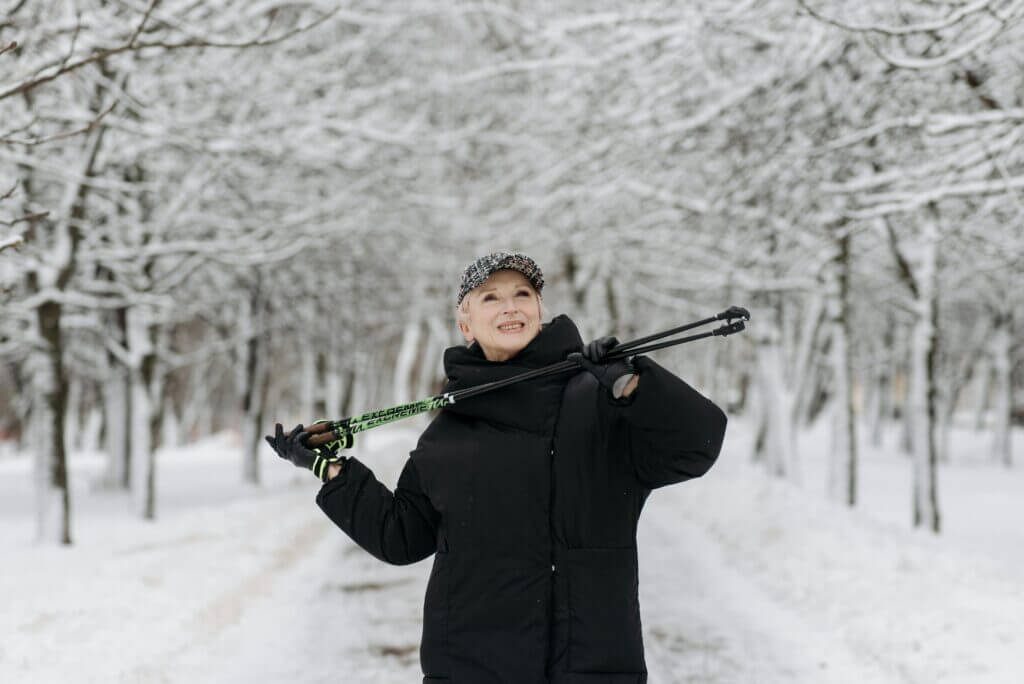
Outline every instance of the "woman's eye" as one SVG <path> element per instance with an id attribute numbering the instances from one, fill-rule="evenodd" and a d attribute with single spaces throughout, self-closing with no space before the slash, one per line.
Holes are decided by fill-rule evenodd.
<path id="1" fill-rule="evenodd" d="M 495 299 L 495 295 L 491 294 L 488 294 L 484 296 L 483 301 L 492 301 Z"/>
<path id="2" fill-rule="evenodd" d="M 522 291 L 517 292 L 517 296 L 529 296 L 529 292 L 524 290 Z"/>

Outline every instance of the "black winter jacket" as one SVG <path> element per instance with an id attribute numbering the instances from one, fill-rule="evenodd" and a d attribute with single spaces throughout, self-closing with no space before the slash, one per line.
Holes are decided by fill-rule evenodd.
<path id="1" fill-rule="evenodd" d="M 644 501 L 652 489 L 703 475 L 718 457 L 727 421 L 722 411 L 688 385 L 646 357 L 635 360 L 641 378 L 630 399 L 615 403 L 587 371 L 523 382 L 446 407 L 424 431 L 392 494 L 358 459 L 350 459 L 340 475 L 322 486 L 316 502 L 356 543 L 381 560 L 398 565 L 435 557 L 425 599 L 421 659 L 425 683 L 470 684 L 644 684 L 646 677 L 639 610 L 636 529 Z M 477 346 L 449 348 L 444 355 L 449 391 L 473 386 L 560 361 L 583 345 L 576 327 L 566 316 L 558 316 L 518 354 L 506 362 L 487 362 Z"/>

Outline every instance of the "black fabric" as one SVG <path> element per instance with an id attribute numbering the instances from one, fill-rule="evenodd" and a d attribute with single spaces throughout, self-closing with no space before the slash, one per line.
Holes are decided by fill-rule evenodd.
<path id="1" fill-rule="evenodd" d="M 726 418 L 715 405 L 651 360 L 636 358 L 639 386 L 627 401 L 612 401 L 590 373 L 578 372 L 518 384 L 446 407 L 424 431 L 392 494 L 358 459 L 351 459 L 344 472 L 322 488 L 316 500 L 326 514 L 368 552 L 390 563 L 411 563 L 434 554 L 434 563 L 426 592 L 421 657 L 426 682 L 443 681 L 452 684 L 644 684 L 646 677 L 638 599 L 636 527 L 644 502 L 652 489 L 702 475 L 718 457 Z M 450 390 L 473 386 L 559 361 L 583 345 L 573 322 L 561 315 L 548 324 L 526 348 L 507 362 L 487 362 L 477 347 L 449 349 L 444 356 Z"/>

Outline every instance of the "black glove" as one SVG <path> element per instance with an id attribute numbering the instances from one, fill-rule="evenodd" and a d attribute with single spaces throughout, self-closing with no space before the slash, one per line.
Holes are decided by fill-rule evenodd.
<path id="1" fill-rule="evenodd" d="M 296 466 L 310 470 L 323 482 L 327 482 L 328 466 L 333 463 L 343 464 L 346 459 L 321 447 L 310 449 L 305 445 L 310 433 L 304 432 L 302 424 L 297 425 L 286 437 L 281 424 L 276 424 L 274 437 L 265 436 L 268 443 L 280 457 L 291 462 Z"/>
<path id="2" fill-rule="evenodd" d="M 585 345 L 583 349 L 582 354 L 585 358 L 594 363 L 600 363 L 603 359 L 614 347 L 618 346 L 619 342 L 615 336 L 605 336 L 596 339 Z"/>
<path id="3" fill-rule="evenodd" d="M 617 338 L 610 336 L 605 336 L 597 339 L 585 345 L 582 352 L 575 352 L 568 355 L 567 359 L 573 361 L 594 375 L 600 384 L 607 389 L 613 398 L 619 399 L 632 376 L 637 372 L 630 358 L 619 359 L 606 364 L 600 362 L 618 343 Z"/>

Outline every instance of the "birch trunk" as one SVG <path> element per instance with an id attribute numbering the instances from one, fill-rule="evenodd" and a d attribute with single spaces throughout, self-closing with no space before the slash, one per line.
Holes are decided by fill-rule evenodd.
<path id="1" fill-rule="evenodd" d="M 763 436 L 759 441 L 757 459 L 763 461 L 771 475 L 799 480 L 798 457 L 792 425 L 794 397 L 784 378 L 782 354 L 777 343 L 777 329 L 759 339 L 757 355 L 758 373 L 758 393 L 760 404 L 760 420 L 759 433 Z"/>
<path id="2" fill-rule="evenodd" d="M 104 440 L 104 449 L 107 460 L 106 466 L 99 483 L 100 487 L 127 490 L 131 489 L 130 460 L 131 449 L 130 428 L 130 400 L 131 382 L 128 373 L 121 367 L 114 367 L 103 386 Z"/>
<path id="3" fill-rule="evenodd" d="M 157 472 L 156 451 L 159 440 L 159 428 L 162 409 L 163 392 L 155 339 L 159 326 L 153 321 L 154 313 L 144 306 L 135 306 L 128 310 L 127 319 L 129 354 L 131 361 L 131 438 L 133 450 L 132 469 L 137 491 L 141 494 L 141 514 L 144 519 L 155 520 L 157 505 Z"/>
<path id="4" fill-rule="evenodd" d="M 916 314 L 911 343 L 911 377 L 908 407 L 912 429 L 913 488 L 913 526 L 923 526 L 936 533 L 940 532 L 941 526 L 937 486 L 937 456 L 935 436 L 936 402 L 935 370 L 936 356 L 938 230 L 934 216 L 928 216 L 923 223 L 921 255 L 917 296 L 913 301 Z"/>
<path id="5" fill-rule="evenodd" d="M 794 430 L 806 422 L 811 412 L 811 406 L 815 392 L 814 353 L 825 311 L 825 298 L 819 293 L 813 293 L 809 298 L 804 309 L 804 322 L 793 361 L 794 375 L 796 379 L 792 415 L 791 420 Z"/>
<path id="6" fill-rule="evenodd" d="M 415 319 L 407 324 L 404 329 L 400 347 L 395 364 L 392 395 L 395 404 L 401 404 L 411 402 L 412 398 L 413 367 L 419 355 L 422 327 L 420 319 Z"/>
<path id="7" fill-rule="evenodd" d="M 53 298 L 43 301 L 36 309 L 37 334 L 41 344 L 34 369 L 34 405 L 44 438 L 37 453 L 37 471 L 40 475 L 37 494 L 37 534 L 40 539 L 54 539 L 64 545 L 71 545 L 71 508 L 68 475 L 65 430 L 68 383 L 64 365 L 64 341 L 62 327 L 63 305 Z M 81 228 L 85 215 L 85 201 L 88 189 L 85 179 L 94 175 L 94 167 L 105 129 L 101 126 L 90 132 L 84 145 L 80 168 L 75 169 L 75 179 L 65 189 L 45 252 L 45 261 L 29 274 L 29 290 L 33 292 L 65 291 L 74 273 L 78 247 L 82 237 Z"/>

